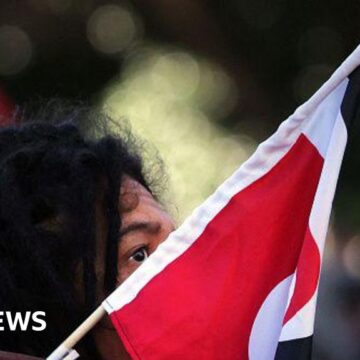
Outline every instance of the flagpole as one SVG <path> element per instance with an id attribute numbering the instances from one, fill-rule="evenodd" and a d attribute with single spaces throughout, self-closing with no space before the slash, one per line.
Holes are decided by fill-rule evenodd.
<path id="1" fill-rule="evenodd" d="M 46 360 L 62 360 L 71 352 L 73 348 L 90 330 L 103 318 L 106 313 L 104 308 L 101 304 L 89 317 L 74 330 L 65 341 L 48 356 Z"/>

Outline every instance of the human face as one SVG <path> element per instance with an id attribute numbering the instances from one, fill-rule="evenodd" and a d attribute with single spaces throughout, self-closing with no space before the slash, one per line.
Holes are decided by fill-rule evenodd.
<path id="1" fill-rule="evenodd" d="M 138 182 L 127 176 L 123 182 L 120 190 L 119 207 L 121 219 L 120 240 L 118 248 L 118 269 L 117 286 L 119 285 L 137 269 L 147 258 L 168 236 L 175 228 L 175 223 L 169 215 L 159 203 L 154 198 L 148 190 Z M 108 317 L 104 317 L 97 326 L 94 333 L 96 344 L 103 360 L 126 360 L 130 358 L 123 345 L 120 341 Z"/>
<path id="2" fill-rule="evenodd" d="M 120 231 L 120 241 L 118 249 L 118 272 L 117 285 L 121 284 L 124 280 L 134 272 L 147 258 L 168 236 L 175 228 L 175 224 L 172 218 L 165 210 L 162 205 L 157 202 L 149 191 L 138 182 L 127 176 L 123 181 L 120 193 L 120 213 L 122 225 Z"/>

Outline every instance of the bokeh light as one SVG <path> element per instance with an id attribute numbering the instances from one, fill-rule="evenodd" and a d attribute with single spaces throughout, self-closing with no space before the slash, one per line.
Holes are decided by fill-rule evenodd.
<path id="1" fill-rule="evenodd" d="M 260 29 L 266 29 L 270 28 L 279 20 L 285 9 L 286 1 L 282 0 L 269 1 L 267 0 L 249 0 L 245 1 L 238 1 L 237 4 L 239 11 L 240 15 L 245 22 L 251 26 Z"/>
<path id="2" fill-rule="evenodd" d="M 72 6 L 74 2 L 74 0 L 28 0 L 28 1 L 37 11 L 41 11 L 44 12 L 44 11 L 59 15 L 66 13 Z"/>
<path id="3" fill-rule="evenodd" d="M 350 276 L 358 278 L 360 281 L 360 238 L 358 234 L 357 236 L 355 236 L 349 241 L 344 249 L 343 254 L 343 260 L 344 266 Z"/>
<path id="4" fill-rule="evenodd" d="M 298 46 L 298 58 L 301 65 L 325 64 L 332 65 L 337 65 L 344 57 L 343 39 L 340 34 L 333 29 L 328 27 L 314 27 L 316 28 L 311 28 L 304 32 L 299 41 Z"/>
<path id="5" fill-rule="evenodd" d="M 339 64 L 344 56 L 343 39 L 340 34 L 330 27 L 321 26 L 307 29 L 300 37 L 298 43 L 297 55 L 299 64 L 302 67 L 293 83 L 293 90 L 295 99 L 300 103 L 307 100 L 328 78 Z"/>
<path id="6" fill-rule="evenodd" d="M 103 105 L 115 118 L 124 117 L 130 121 L 133 131 L 156 146 L 164 160 L 171 180 L 172 202 L 176 204 L 178 209 L 178 219 L 181 220 L 215 190 L 217 186 L 243 162 L 255 148 L 255 143 L 251 138 L 232 135 L 226 132 L 216 125 L 213 120 L 219 119 L 219 113 L 215 112 L 215 107 L 222 107 L 224 116 L 236 101 L 235 86 L 221 68 L 211 63 L 179 49 L 168 49 L 146 46 L 132 52 L 127 58 L 121 77 L 110 86 L 105 93 Z"/>
<path id="7" fill-rule="evenodd" d="M 299 104 L 307 100 L 330 76 L 335 69 L 333 66 L 325 64 L 319 64 L 317 65 L 311 65 L 303 68 L 298 75 L 294 82 L 293 86 L 293 90 L 295 98 Z"/>
<path id="8" fill-rule="evenodd" d="M 3 25 L 0 28 L 0 75 L 14 75 L 25 69 L 31 60 L 33 52 L 33 47 L 30 39 L 26 32 L 17 26 Z"/>
<path id="9" fill-rule="evenodd" d="M 103 53 L 108 54 L 116 54 L 128 48 L 134 41 L 138 39 L 141 33 L 141 26 L 139 21 L 131 11 L 120 6 L 108 4 L 97 8 L 89 18 L 87 26 L 87 35 L 88 39 L 94 48 Z"/>
<path id="10" fill-rule="evenodd" d="M 53 13 L 60 14 L 64 13 L 70 8 L 72 4 L 72 0 L 46 0 L 47 4 L 49 8 Z"/>

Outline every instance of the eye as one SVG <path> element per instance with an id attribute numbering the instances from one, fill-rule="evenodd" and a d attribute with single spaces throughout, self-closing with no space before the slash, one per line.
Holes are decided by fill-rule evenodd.
<path id="1" fill-rule="evenodd" d="M 129 259 L 132 260 L 137 261 L 135 262 L 141 263 L 147 259 L 149 255 L 147 250 L 146 247 L 140 247 L 142 248 L 138 248 L 137 250 L 133 252 Z"/>

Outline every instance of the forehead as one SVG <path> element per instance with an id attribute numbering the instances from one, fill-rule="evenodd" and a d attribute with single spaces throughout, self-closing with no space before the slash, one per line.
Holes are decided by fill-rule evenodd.
<path id="1" fill-rule="evenodd" d="M 140 183 L 132 178 L 128 176 L 124 176 L 121 186 L 120 194 L 123 195 L 127 193 L 138 193 L 139 195 L 146 196 L 150 196 L 152 197 L 151 193 Z"/>
<path id="2" fill-rule="evenodd" d="M 160 204 L 156 201 L 151 193 L 141 184 L 135 180 L 127 176 L 123 180 L 120 191 L 119 205 L 120 207 L 120 212 L 123 214 L 131 212 L 137 209 L 145 206 L 150 207 L 161 208 Z"/>

